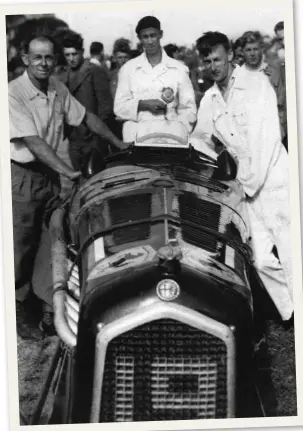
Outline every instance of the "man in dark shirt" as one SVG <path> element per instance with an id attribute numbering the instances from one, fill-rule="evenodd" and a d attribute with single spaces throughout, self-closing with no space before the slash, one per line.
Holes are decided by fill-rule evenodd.
<path id="1" fill-rule="evenodd" d="M 86 109 L 95 114 L 103 121 L 109 125 L 113 110 L 113 101 L 110 90 L 110 82 L 107 73 L 101 68 L 87 60 L 84 59 L 83 38 L 78 34 L 70 34 L 62 42 L 64 55 L 68 66 L 67 70 L 63 72 L 59 78 L 65 83 L 71 93 Z M 76 128 L 69 126 L 66 130 L 66 134 L 69 141 L 69 154 L 73 167 L 78 170 L 84 170 L 93 149 L 99 150 L 101 158 L 106 155 L 107 146 L 104 144 L 104 140 L 98 136 L 91 133 L 84 124 Z"/>
<path id="2" fill-rule="evenodd" d="M 104 70 L 107 74 L 109 76 L 111 75 L 110 74 L 107 63 L 105 59 L 104 52 L 104 46 L 101 42 L 95 41 L 91 43 L 90 48 L 90 57 L 89 61 L 90 63 L 98 66 Z"/>

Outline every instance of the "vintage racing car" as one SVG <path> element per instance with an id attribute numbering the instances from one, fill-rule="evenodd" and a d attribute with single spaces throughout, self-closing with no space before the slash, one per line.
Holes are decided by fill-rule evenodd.
<path id="1" fill-rule="evenodd" d="M 106 160 L 92 159 L 88 167 L 87 178 L 82 179 L 66 203 L 54 212 L 51 221 L 55 324 L 61 343 L 58 356 L 50 377 L 57 382 L 51 423 L 87 423 L 228 418 L 253 416 L 254 384 L 253 380 L 254 312 L 253 292 L 259 282 L 254 270 L 249 245 L 249 231 L 245 220 L 244 193 L 236 178 L 237 164 L 223 148 L 214 155 L 199 151 L 191 145 L 185 128 L 180 123 L 152 121 L 139 127 L 135 143 L 125 151 L 111 154 Z"/>

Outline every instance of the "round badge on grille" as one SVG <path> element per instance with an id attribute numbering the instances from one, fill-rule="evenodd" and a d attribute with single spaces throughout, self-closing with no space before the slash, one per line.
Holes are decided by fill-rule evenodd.
<path id="1" fill-rule="evenodd" d="M 156 288 L 157 294 L 160 299 L 164 301 L 171 301 L 175 299 L 179 296 L 180 292 L 180 287 L 177 282 L 171 279 L 164 279 L 159 282 Z"/>

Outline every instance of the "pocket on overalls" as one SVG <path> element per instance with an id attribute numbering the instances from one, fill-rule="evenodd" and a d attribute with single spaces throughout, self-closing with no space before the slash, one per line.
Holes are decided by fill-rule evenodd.
<path id="1" fill-rule="evenodd" d="M 245 110 L 238 110 L 234 111 L 232 115 L 235 125 L 240 127 L 244 127 L 248 125 L 248 117 L 247 112 L 243 111 Z"/>

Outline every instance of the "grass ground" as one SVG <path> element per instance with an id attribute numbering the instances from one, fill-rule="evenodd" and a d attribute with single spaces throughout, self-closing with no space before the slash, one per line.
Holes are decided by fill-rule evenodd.
<path id="1" fill-rule="evenodd" d="M 294 328 L 293 327 L 286 329 L 277 323 L 273 322 L 270 322 L 268 328 L 268 348 L 270 372 L 275 393 L 276 403 L 276 409 L 275 416 L 297 416 L 296 380 L 295 353 Z"/>

